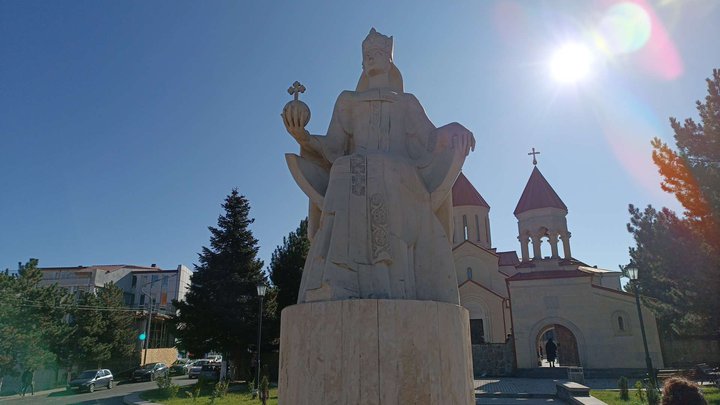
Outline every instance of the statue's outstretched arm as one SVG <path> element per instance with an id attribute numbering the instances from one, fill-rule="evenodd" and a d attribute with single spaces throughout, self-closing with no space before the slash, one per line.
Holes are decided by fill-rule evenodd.
<path id="1" fill-rule="evenodd" d="M 413 97 L 410 102 L 411 116 L 412 122 L 408 123 L 409 132 L 408 147 L 410 154 L 418 163 L 418 169 L 433 200 L 433 205 L 436 209 L 447 196 L 450 191 L 467 155 L 475 146 L 474 134 L 458 123 L 452 123 L 436 129 L 427 117 L 418 101 Z"/>

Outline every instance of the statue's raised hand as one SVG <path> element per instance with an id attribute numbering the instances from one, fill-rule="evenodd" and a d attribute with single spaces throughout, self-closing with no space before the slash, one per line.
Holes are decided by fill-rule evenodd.
<path id="1" fill-rule="evenodd" d="M 475 149 L 475 141 L 473 133 L 459 123 L 453 122 L 437 129 L 437 137 L 438 147 L 442 149 L 448 148 L 448 147 L 457 151 L 465 156 L 467 156 L 470 151 Z"/>
<path id="2" fill-rule="evenodd" d="M 298 99 L 299 94 L 305 92 L 305 87 L 297 81 L 287 90 L 289 94 L 294 96 L 294 99 L 286 104 L 281 115 L 283 119 L 286 129 L 301 145 L 306 143 L 309 138 L 309 133 L 304 129 L 310 119 L 310 111 L 308 106 L 303 102 Z"/>

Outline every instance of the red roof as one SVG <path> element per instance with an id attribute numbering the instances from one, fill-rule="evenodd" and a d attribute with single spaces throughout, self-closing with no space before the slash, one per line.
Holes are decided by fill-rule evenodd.
<path id="1" fill-rule="evenodd" d="M 542 271 L 523 273 L 518 273 L 508 278 L 507 281 L 537 280 L 542 279 L 574 278 L 577 277 L 590 277 L 590 275 L 584 272 L 577 270 L 552 270 L 548 271 Z"/>
<path id="2" fill-rule="evenodd" d="M 453 206 L 481 206 L 490 208 L 488 204 L 474 187 L 464 175 L 461 171 L 452 188 Z"/>
<path id="3" fill-rule="evenodd" d="M 508 251 L 506 252 L 498 252 L 499 260 L 499 266 L 516 266 L 520 264 L 516 251 Z"/>
<path id="4" fill-rule="evenodd" d="M 567 207 L 550 185 L 541 173 L 537 167 L 534 167 L 532 173 L 516 207 L 514 213 L 516 215 L 533 209 L 550 207 L 562 209 L 567 211 Z"/>
<path id="5" fill-rule="evenodd" d="M 80 266 L 70 267 L 40 267 L 39 270 L 52 271 L 69 271 L 86 270 L 90 270 L 97 269 L 107 271 L 114 271 L 122 269 L 138 270 L 157 271 L 164 271 L 158 267 L 154 267 L 131 265 L 96 265 L 84 266 Z"/>

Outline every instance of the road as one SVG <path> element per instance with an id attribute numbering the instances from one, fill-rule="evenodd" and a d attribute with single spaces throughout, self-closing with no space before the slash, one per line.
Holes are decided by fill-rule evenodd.
<path id="1" fill-rule="evenodd" d="M 37 394 L 33 396 L 17 397 L 13 399 L 4 398 L 0 401 L 2 405 L 11 404 L 25 405 L 38 404 L 66 405 L 71 404 L 77 404 L 88 405 L 93 404 L 116 405 L 123 405 L 123 396 L 136 392 L 140 392 L 150 390 L 157 388 L 156 382 L 142 382 L 140 383 L 127 383 L 114 385 L 112 389 L 103 388 L 99 388 L 93 393 L 82 392 L 82 393 L 60 391 L 42 395 Z M 178 376 L 173 378 L 174 383 L 181 386 L 194 384 L 197 380 L 187 378 L 187 376 Z"/>

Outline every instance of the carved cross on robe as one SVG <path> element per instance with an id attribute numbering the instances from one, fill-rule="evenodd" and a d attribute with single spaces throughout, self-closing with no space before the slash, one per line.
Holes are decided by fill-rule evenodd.
<path id="1" fill-rule="evenodd" d="M 299 96 L 300 93 L 304 93 L 306 89 L 299 81 L 295 81 L 292 86 L 288 88 L 288 92 L 289 94 L 294 96 L 294 100 L 298 100 Z"/>
<path id="2" fill-rule="evenodd" d="M 536 155 L 541 153 L 539 151 L 537 152 L 536 153 L 535 148 L 532 148 L 532 152 L 528 153 L 528 155 L 532 155 L 533 157 L 533 165 L 537 165 Z"/>

